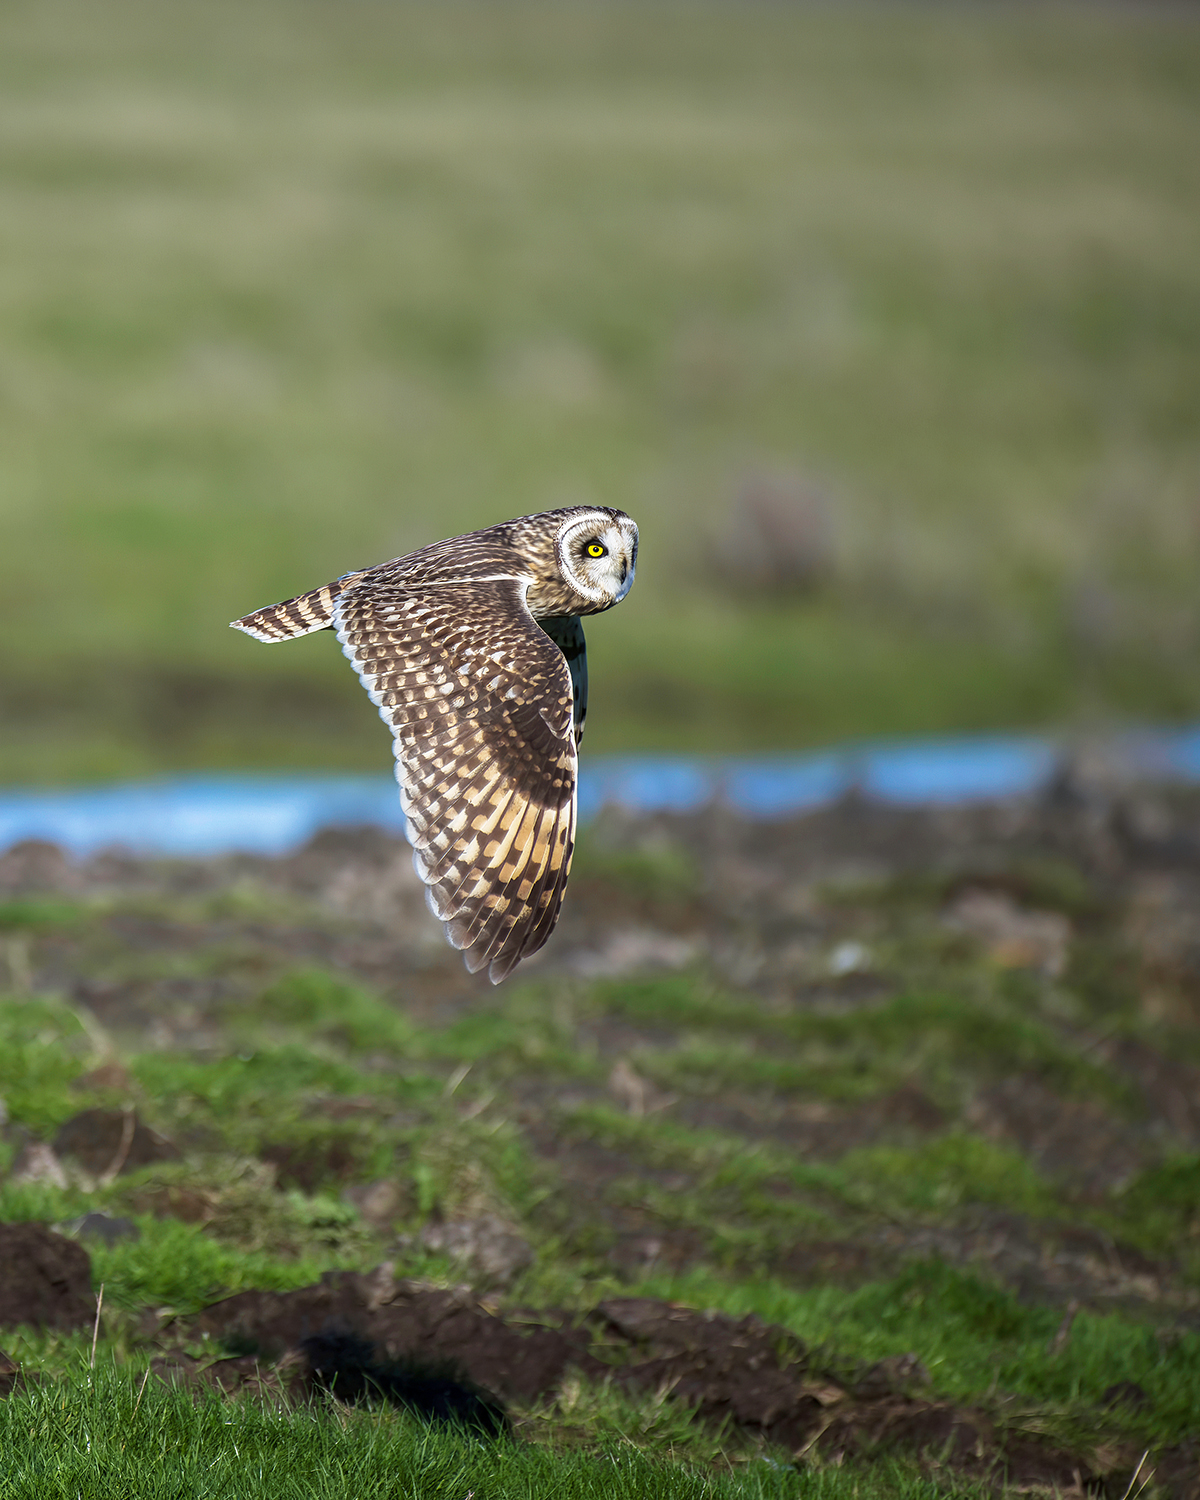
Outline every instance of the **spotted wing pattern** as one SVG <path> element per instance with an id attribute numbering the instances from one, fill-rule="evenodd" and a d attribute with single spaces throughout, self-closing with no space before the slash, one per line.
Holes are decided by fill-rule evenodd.
<path id="1" fill-rule="evenodd" d="M 333 606 L 334 624 L 342 646 L 394 736 L 400 794 L 416 869 L 427 886 L 427 901 L 473 973 L 485 967 L 495 984 L 546 941 L 556 922 L 569 873 L 576 815 L 576 756 L 571 675 L 562 651 L 534 621 L 524 603 L 529 579 L 516 576 L 445 579 L 382 579 L 377 571 L 367 587 L 347 589 Z"/>

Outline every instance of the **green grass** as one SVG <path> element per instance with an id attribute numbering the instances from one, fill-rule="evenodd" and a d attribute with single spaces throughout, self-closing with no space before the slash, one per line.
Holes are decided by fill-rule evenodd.
<path id="1" fill-rule="evenodd" d="M 1121 1208 L 1128 1222 L 1138 1225 L 1144 1240 L 1163 1254 L 1194 1254 L 1200 1237 L 1200 1156 L 1181 1154 L 1139 1175 L 1120 1197 Z"/>
<path id="2" fill-rule="evenodd" d="M 110 1246 L 89 1242 L 96 1290 L 103 1284 L 108 1307 L 130 1311 L 148 1307 L 182 1313 L 193 1313 L 215 1299 L 249 1288 L 285 1291 L 310 1283 L 328 1268 L 356 1268 L 371 1251 L 344 1205 L 318 1201 L 288 1203 L 277 1194 L 275 1203 L 262 1189 L 242 1196 L 243 1226 L 253 1217 L 252 1232 L 240 1235 L 228 1216 L 209 1227 L 132 1211 L 140 1238 L 121 1240 Z M 0 1189 L 0 1221 L 9 1222 L 41 1221 L 62 1224 L 101 1205 L 111 1213 L 125 1212 L 129 1188 L 100 1196 L 37 1186 L 4 1184 Z M 193 1174 L 192 1183 L 201 1188 L 207 1185 L 202 1174 Z M 14 1343 L 6 1331 L 3 1346 L 10 1351 Z"/>
<path id="3" fill-rule="evenodd" d="M 1064 1040 L 1059 1030 L 993 985 L 976 971 L 958 993 L 911 993 L 844 1015 L 823 1015 L 808 1009 L 789 1014 L 715 991 L 702 977 L 684 975 L 599 984 L 592 994 L 604 1010 L 644 1023 L 682 1028 L 686 1039 L 674 1049 L 648 1049 L 638 1054 L 640 1065 L 665 1084 L 682 1080 L 810 1091 L 831 1099 L 852 1100 L 870 1097 L 919 1073 L 928 1089 L 950 1100 L 960 1093 L 964 1076 L 973 1081 L 1027 1070 L 1061 1092 L 1130 1107 L 1130 1090 L 1108 1070 L 1088 1060 Z"/>
<path id="4" fill-rule="evenodd" d="M 688 1192 L 674 1182 L 663 1191 L 632 1173 L 625 1188 L 629 1200 L 649 1205 L 662 1221 L 702 1225 L 717 1258 L 760 1254 L 773 1238 L 784 1244 L 801 1229 L 823 1232 L 880 1221 L 933 1222 L 966 1205 L 997 1205 L 1042 1219 L 1056 1218 L 1062 1207 L 1061 1195 L 1015 1151 L 966 1134 L 948 1134 L 918 1147 L 881 1146 L 848 1151 L 836 1164 L 806 1161 L 788 1148 L 768 1142 L 744 1143 L 719 1130 L 688 1130 L 666 1120 L 633 1118 L 601 1104 L 575 1110 L 563 1123 L 567 1131 L 629 1153 L 648 1168 L 686 1173 L 695 1184 Z"/>
<path id="5" fill-rule="evenodd" d="M 0 930 L 16 929 L 38 931 L 56 928 L 69 928 L 86 918 L 86 909 L 77 904 L 57 899 L 36 898 L 19 900 L 7 900 L 0 902 Z"/>
<path id="6" fill-rule="evenodd" d="M 739 1464 L 733 1480 L 687 1472 L 687 1460 L 718 1457 L 723 1445 L 688 1426 L 685 1413 L 654 1399 L 631 1400 L 599 1387 L 571 1385 L 556 1409 L 518 1414 L 520 1435 L 539 1446 L 513 1450 L 465 1444 L 451 1434 L 423 1431 L 401 1415 L 282 1413 L 249 1402 L 195 1405 L 149 1383 L 135 1422 L 132 1411 L 146 1356 L 118 1308 L 135 1300 L 161 1304 L 161 1272 L 136 1282 L 138 1267 L 179 1257 L 188 1270 L 195 1270 L 177 1231 L 135 1257 L 135 1246 L 104 1253 L 95 1266 L 118 1310 L 109 1316 L 96 1373 L 87 1374 L 88 1335 L 9 1335 L 6 1347 L 48 1380 L 44 1387 L 0 1405 L 0 1436 L 6 1456 L 5 1482 L 37 1473 L 34 1434 L 53 1432 L 61 1474 L 84 1459 L 85 1442 L 123 1478 L 123 1492 L 153 1497 L 156 1476 L 138 1471 L 150 1452 L 185 1474 L 188 1463 L 219 1477 L 230 1449 L 256 1456 L 262 1443 L 288 1444 L 289 1467 L 308 1476 L 323 1461 L 334 1476 L 362 1463 L 362 1484 L 380 1483 L 389 1463 L 398 1475 L 432 1456 L 474 1461 L 479 1482 L 489 1483 L 489 1463 L 503 1467 L 491 1482 L 526 1485 L 522 1493 L 566 1493 L 616 1454 L 643 1475 L 644 1494 L 790 1494 L 797 1478 L 752 1461 L 736 1442 L 727 1449 Z M 944 1399 L 984 1405 L 1009 1430 L 1087 1446 L 1116 1440 L 1149 1447 L 1178 1442 L 1192 1432 L 1200 1391 L 1200 1338 L 1193 1331 L 1165 1339 L 1148 1327 L 1085 1311 L 1077 1317 L 1065 1347 L 1052 1348 L 1060 1312 L 1024 1303 L 1006 1288 L 935 1262 L 915 1265 L 901 1276 L 849 1292 L 828 1287 L 797 1291 L 769 1279 L 735 1282 L 707 1271 L 652 1279 L 634 1290 L 740 1315 L 752 1311 L 795 1332 L 809 1345 L 816 1363 L 842 1379 L 899 1350 L 916 1354 L 930 1374 L 930 1390 Z M 855 1474 L 866 1494 L 909 1494 L 917 1476 L 885 1461 Z M 1105 1392 L 1118 1381 L 1135 1381 L 1147 1394 L 1144 1407 L 1105 1407 Z M 258 1263 L 251 1284 L 284 1288 L 298 1283 L 307 1267 L 296 1266 L 290 1275 Z M 271 1475 L 249 1468 L 243 1478 L 257 1494 L 274 1495 Z M 804 1474 L 803 1491 L 833 1484 L 836 1471 L 817 1469 Z M 941 1495 L 969 1492 L 946 1479 Z M 40 1488 L 10 1493 L 59 1493 Z M 72 1482 L 88 1482 L 83 1467 Z"/>
<path id="7" fill-rule="evenodd" d="M 646 1293 L 784 1324 L 836 1378 L 851 1383 L 874 1361 L 914 1352 L 931 1375 L 927 1395 L 983 1409 L 1001 1430 L 1044 1438 L 1078 1453 L 1139 1454 L 1192 1437 L 1200 1404 L 1200 1336 L 1188 1328 L 1200 1269 L 1197 1161 L 1184 1145 L 1107 1188 L 1055 1176 L 1010 1136 L 990 1138 L 971 1106 L 1001 1079 L 1088 1106 L 1076 1127 L 1139 1131 L 1139 1107 L 1095 1038 L 1116 1020 L 1141 1045 L 1174 1056 L 1176 1031 L 1132 1010 L 1076 962 L 1058 982 L 1005 970 L 937 925 L 948 891 L 938 880 L 840 891 L 814 918 L 814 990 L 742 991 L 699 968 L 666 976 L 592 982 L 544 975 L 483 996 L 436 972 L 388 976 L 297 956 L 351 951 L 363 926 L 237 878 L 243 883 L 206 894 L 108 894 L 54 917 L 43 903 L 9 904 L 3 940 L 14 991 L 0 997 L 0 1095 L 10 1127 L 0 1162 L 5 1169 L 25 1129 L 46 1138 L 81 1108 L 132 1104 L 185 1155 L 98 1183 L 68 1163 L 66 1188 L 0 1179 L 0 1220 L 66 1224 L 94 1208 L 133 1219 L 141 1237 L 87 1246 L 107 1310 L 95 1375 L 84 1372 L 89 1336 L 4 1330 L 0 1347 L 49 1384 L 0 1404 L 0 1495 L 101 1493 L 86 1464 L 98 1455 L 107 1485 L 135 1495 L 235 1492 L 231 1452 L 246 1458 L 240 1494 L 322 1493 L 318 1469 L 356 1494 L 434 1493 L 447 1474 L 478 1494 L 588 1494 L 618 1456 L 636 1493 L 934 1497 L 918 1470 L 884 1454 L 794 1474 L 769 1467 L 748 1435 L 697 1426 L 671 1398 L 572 1382 L 554 1402 L 516 1413 L 523 1445 L 489 1452 L 392 1416 L 199 1407 L 149 1384 L 134 1424 L 131 1401 L 152 1350 L 143 1311 L 188 1313 L 237 1290 L 307 1286 L 329 1270 L 394 1262 L 398 1273 L 455 1285 L 472 1273 L 420 1244 L 430 1221 L 496 1214 L 529 1242 L 533 1263 L 497 1293 L 522 1308 L 590 1309 L 606 1296 Z M 1029 1266 L 983 1249 L 989 1224 L 1039 1245 L 1074 1275 L 1070 1255 L 1165 1263 L 1101 1288 L 1058 1342 L 1062 1310 L 1040 1285 L 1013 1289 Z M 597 901 L 668 913 L 698 899 L 665 846 L 644 864 L 597 866 Z M 1001 871 L 1006 888 L 1073 912 L 1079 956 L 1119 921 L 1064 867 Z M 870 944 L 877 998 L 828 993 L 827 950 L 852 931 Z M 897 1088 L 936 1101 L 942 1119 L 857 1133 Z M 395 1188 L 394 1218 L 381 1224 L 360 1211 L 360 1190 L 382 1181 Z M 612 1081 L 616 1058 L 652 1086 L 640 1115 Z M 1107 1406 L 1105 1392 L 1124 1380 L 1142 1388 L 1145 1404 Z M 80 1081 L 115 1049 L 129 1076 Z M 621 1259 L 630 1241 L 660 1240 L 664 1253 Z M 51 974 L 78 1000 L 28 989 Z M 269 1457 L 272 1443 L 296 1456 L 286 1475 Z M 685 1247 L 689 1269 L 671 1274 L 673 1246 Z M 942 1474 L 938 1493 L 971 1493 Z"/>
<path id="8" fill-rule="evenodd" d="M 267 651 L 224 628 L 239 613 L 446 533 L 578 498 L 626 506 L 643 526 L 642 578 L 628 603 L 594 627 L 591 749 L 791 746 L 857 735 L 1200 711 L 1196 389 L 1200 384 L 1200 196 L 1194 171 L 1200 30 L 1189 12 L 1043 8 L 460 5 L 184 0 L 167 13 L 149 0 L 53 0 L 0 15 L 0 266 L 0 525 L 2 781 L 98 777 L 185 766 L 385 766 L 385 735 L 328 637 Z M 833 494 L 839 556 L 826 586 L 794 600 L 749 602 L 717 583 L 706 562 L 743 476 L 780 468 L 813 476 Z"/>
<path id="9" fill-rule="evenodd" d="M 253 1018 L 308 1030 L 319 1037 L 342 1037 L 351 1048 L 402 1052 L 412 1039 L 414 1029 L 396 1009 L 382 1004 L 374 995 L 323 970 L 310 968 L 286 973 L 259 996 L 250 1014 Z M 240 1006 L 230 1018 L 236 1025 L 244 1019 L 246 1012 Z"/>
<path id="10" fill-rule="evenodd" d="M 618 844 L 596 829 L 583 826 L 577 837 L 572 866 L 573 878 L 615 887 L 624 897 L 666 908 L 681 906 L 700 892 L 703 878 L 694 858 L 685 850 L 665 839 L 644 840 L 636 846 L 623 834 Z"/>
<path id="11" fill-rule="evenodd" d="M 84 1061 L 92 1046 L 77 1015 L 65 1005 L 41 999 L 0 998 L 0 1097 L 5 1098 L 10 1116 L 39 1132 L 48 1132 L 78 1111 L 68 1086 L 84 1069 Z"/>
<path id="12" fill-rule="evenodd" d="M 35 1494 L 48 1500 L 95 1500 L 117 1493 L 152 1500 L 180 1496 L 241 1498 L 251 1490 L 266 1500 L 339 1500 L 343 1497 L 473 1496 L 501 1500 L 517 1495 L 551 1494 L 573 1500 L 626 1497 L 630 1500 L 779 1500 L 799 1494 L 799 1476 L 760 1461 L 729 1478 L 667 1464 L 616 1440 L 606 1453 L 560 1453 L 518 1442 L 479 1443 L 452 1431 L 430 1429 L 398 1414 L 287 1412 L 251 1402 L 200 1401 L 151 1381 L 142 1391 L 136 1373 L 103 1362 L 92 1375 L 84 1370 L 69 1387 L 47 1386 L 0 1401 L 0 1444 L 4 1453 L 0 1498 L 16 1500 Z M 924 1500 L 934 1492 L 910 1474 L 899 1483 L 883 1481 L 866 1493 Z M 819 1487 L 833 1497 L 860 1491 L 830 1474 Z"/>

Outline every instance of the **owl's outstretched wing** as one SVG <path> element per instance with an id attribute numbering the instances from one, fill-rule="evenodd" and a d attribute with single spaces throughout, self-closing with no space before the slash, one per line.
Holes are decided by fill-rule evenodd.
<path id="1" fill-rule="evenodd" d="M 372 581 L 370 587 L 346 589 L 331 610 L 338 638 L 394 736 L 400 795 L 416 869 L 427 886 L 427 900 L 472 973 L 485 967 L 495 984 L 546 941 L 557 920 L 570 868 L 576 813 L 576 755 L 571 674 L 562 650 L 535 622 L 525 605 L 527 580 L 516 576 L 432 582 Z"/>

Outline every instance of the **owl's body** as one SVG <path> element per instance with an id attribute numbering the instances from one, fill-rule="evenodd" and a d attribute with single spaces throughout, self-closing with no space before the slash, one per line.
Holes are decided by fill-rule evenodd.
<path id="1" fill-rule="evenodd" d="M 416 870 L 427 886 L 427 901 L 472 972 L 485 968 L 496 983 L 545 942 L 558 918 L 571 860 L 576 814 L 577 749 L 586 713 L 587 675 L 581 615 L 601 612 L 621 600 L 633 583 L 638 541 L 637 525 L 621 511 L 577 506 L 526 517 L 420 549 L 232 622 L 259 640 L 271 642 L 332 628 L 394 736 L 397 778 Z"/>

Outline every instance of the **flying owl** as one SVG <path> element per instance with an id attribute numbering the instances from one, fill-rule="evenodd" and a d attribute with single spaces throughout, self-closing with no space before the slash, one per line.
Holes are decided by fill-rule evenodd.
<path id="1" fill-rule="evenodd" d="M 557 921 L 571 864 L 576 816 L 577 753 L 587 711 L 587 666 L 581 616 L 607 610 L 624 599 L 635 579 L 638 526 L 621 510 L 575 506 L 524 517 L 422 548 L 234 621 L 233 627 L 269 643 L 332 628 L 392 734 L 405 828 L 430 907 L 472 973 L 485 968 L 494 984 L 545 943 Z"/>

